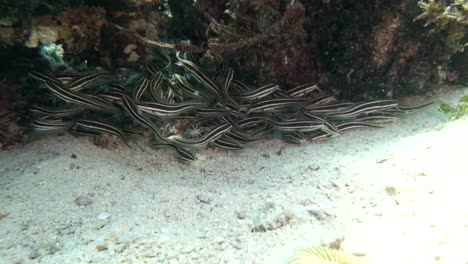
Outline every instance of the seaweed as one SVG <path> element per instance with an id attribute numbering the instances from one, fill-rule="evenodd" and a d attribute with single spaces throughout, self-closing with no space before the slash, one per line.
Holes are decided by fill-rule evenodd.
<path id="1" fill-rule="evenodd" d="M 458 104 L 454 106 L 448 105 L 450 104 L 444 103 L 440 104 L 438 108 L 440 112 L 446 115 L 449 121 L 452 121 L 458 119 L 462 117 L 466 114 L 468 113 L 468 95 L 466 95 L 459 99 Z"/>

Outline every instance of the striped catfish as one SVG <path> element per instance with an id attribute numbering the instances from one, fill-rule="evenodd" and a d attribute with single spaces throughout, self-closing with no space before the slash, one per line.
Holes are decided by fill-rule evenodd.
<path id="1" fill-rule="evenodd" d="M 233 141 L 245 144 L 246 143 L 256 141 L 264 138 L 262 137 L 255 136 L 248 134 L 242 133 L 238 131 L 231 130 L 223 136 L 224 138 L 229 139 Z"/>
<path id="2" fill-rule="evenodd" d="M 100 72 L 96 73 L 93 73 L 84 75 L 77 77 L 72 80 L 69 81 L 66 86 L 72 91 L 78 92 L 86 88 L 92 83 L 102 78 L 103 77 L 110 77 L 110 74 L 106 72 Z"/>
<path id="3" fill-rule="evenodd" d="M 317 92 L 321 92 L 321 90 L 319 89 L 317 84 L 313 84 L 307 83 L 309 84 L 304 84 L 296 87 L 292 89 L 285 92 L 288 96 L 293 97 L 302 97 L 310 93 L 317 91 Z"/>
<path id="4" fill-rule="evenodd" d="M 428 106 L 433 104 L 435 102 L 429 102 L 420 105 L 414 106 L 404 106 L 400 104 L 398 104 L 397 108 L 400 112 L 404 112 L 407 113 L 415 111 Z"/>
<path id="5" fill-rule="evenodd" d="M 332 112 L 330 113 L 342 111 L 349 108 L 351 106 L 355 104 L 348 102 L 344 102 L 344 103 L 324 104 L 326 105 L 314 104 L 308 105 L 310 104 L 308 104 L 303 107 L 304 111 L 308 111 L 307 112 L 316 114 L 321 113 L 325 113 Z"/>
<path id="6" fill-rule="evenodd" d="M 215 147 L 227 150 L 238 150 L 243 148 L 245 146 L 239 142 L 223 137 L 221 137 L 211 142 L 210 144 Z"/>
<path id="7" fill-rule="evenodd" d="M 325 125 L 322 121 L 312 120 L 300 120 L 284 121 L 280 121 L 278 122 L 270 120 L 269 122 L 277 129 L 281 131 L 286 131 L 295 132 L 293 131 L 302 132 L 308 132 L 318 130 L 323 130 L 325 129 Z"/>
<path id="8" fill-rule="evenodd" d="M 218 86 L 214 83 L 214 81 L 202 72 L 199 67 L 192 62 L 181 57 L 178 52 L 177 55 L 179 62 L 175 64 L 183 66 L 185 70 L 189 72 L 195 79 L 204 85 L 208 90 L 210 92 L 214 95 L 219 98 L 222 103 L 225 104 L 225 99 L 221 91 Z"/>
<path id="9" fill-rule="evenodd" d="M 296 144 L 301 144 L 304 140 L 305 142 L 305 137 L 304 133 L 298 131 L 294 131 L 289 133 L 284 133 L 283 135 L 283 139 L 284 139 L 288 142 Z"/>
<path id="10" fill-rule="evenodd" d="M 130 146 L 127 140 L 123 131 L 119 128 L 111 124 L 104 122 L 100 121 L 88 120 L 80 119 L 75 121 L 75 127 L 79 127 L 85 130 L 89 130 L 99 132 L 103 132 L 112 134 L 118 136 L 129 148 Z"/>
<path id="11" fill-rule="evenodd" d="M 129 113 L 132 118 L 141 124 L 147 127 L 153 132 L 156 137 L 157 142 L 167 142 L 166 140 L 161 134 L 158 130 L 155 124 L 140 113 L 140 111 L 134 101 L 128 96 L 123 96 L 122 99 L 122 104 L 125 110 Z"/>
<path id="12" fill-rule="evenodd" d="M 139 102 L 141 98 L 148 88 L 149 88 L 150 80 L 144 76 L 143 76 L 138 86 L 134 89 L 132 98 L 135 102 Z"/>
<path id="13" fill-rule="evenodd" d="M 55 78 L 61 82 L 63 84 L 67 86 L 72 81 L 80 77 L 80 75 L 76 73 L 60 73 L 62 74 L 55 75 L 54 78 Z"/>
<path id="14" fill-rule="evenodd" d="M 325 129 L 328 130 L 329 133 L 336 133 L 339 131 L 337 127 L 332 123 L 321 117 L 312 114 L 307 112 L 303 112 L 303 115 L 309 119 L 312 120 L 318 120 L 322 122 L 323 122 Z"/>
<path id="15" fill-rule="evenodd" d="M 40 72 L 36 71 L 33 71 L 28 74 L 35 79 L 44 83 L 49 82 L 55 83 L 59 85 L 65 85 L 61 81 L 56 78 Z"/>
<path id="16" fill-rule="evenodd" d="M 150 94 L 154 102 L 159 102 L 161 101 L 163 97 L 162 93 L 161 86 L 164 81 L 163 75 L 162 72 L 156 72 L 158 73 L 154 74 L 150 81 L 149 88 Z"/>
<path id="17" fill-rule="evenodd" d="M 246 93 L 241 94 L 240 98 L 243 100 L 248 101 L 257 100 L 266 97 L 270 95 L 276 91 L 279 90 L 279 85 L 275 84 L 271 83 L 273 84 L 268 84 L 258 88 L 252 91 L 244 92 Z"/>
<path id="18" fill-rule="evenodd" d="M 211 101 L 210 95 L 207 95 L 205 94 L 201 91 L 196 90 L 188 84 L 188 82 L 181 76 L 177 74 L 173 74 L 175 85 L 185 93 L 189 95 L 190 96 L 197 98 L 203 98 L 208 101 Z"/>
<path id="19" fill-rule="evenodd" d="M 48 116 L 57 118 L 64 117 L 69 117 L 74 116 L 80 113 L 84 110 L 82 107 L 75 105 L 67 108 L 59 109 L 52 109 L 47 107 L 35 105 L 28 109 L 34 114 Z"/>
<path id="20" fill-rule="evenodd" d="M 278 99 L 273 99 L 261 101 L 253 104 L 251 106 L 248 110 L 249 113 L 256 112 L 269 111 L 273 111 L 289 106 L 296 105 L 300 105 L 308 101 L 306 99 L 290 98 L 276 98 Z"/>
<path id="21" fill-rule="evenodd" d="M 45 84 L 55 95 L 64 101 L 77 104 L 84 107 L 108 112 L 112 112 L 116 111 L 115 106 L 102 100 L 100 100 L 95 97 L 94 96 L 77 92 L 74 92 L 68 89 L 61 84 L 54 82 L 47 81 Z"/>
<path id="22" fill-rule="evenodd" d="M 174 135 L 167 138 L 170 141 L 174 143 L 195 148 L 201 148 L 206 147 L 206 145 L 215 140 L 219 138 L 229 131 L 232 127 L 232 125 L 230 124 L 225 124 L 221 125 L 209 132 L 199 139 L 189 140 L 191 139 L 186 139 L 178 135 Z"/>
<path id="23" fill-rule="evenodd" d="M 246 92 L 252 89 L 247 86 L 247 85 L 240 81 L 235 79 L 233 79 L 232 82 L 232 86 L 236 93 L 239 94 Z"/>
<path id="24" fill-rule="evenodd" d="M 394 100 L 378 100 L 380 101 L 375 101 L 360 103 L 346 110 L 328 113 L 327 112 L 327 117 L 338 119 L 344 118 L 352 118 L 364 113 L 369 113 L 394 108 L 398 107 L 398 102 Z"/>
<path id="25" fill-rule="evenodd" d="M 74 125 L 74 121 L 64 121 L 60 119 L 54 119 L 47 117 L 40 117 L 42 118 L 37 118 L 33 120 L 32 124 L 34 131 L 57 131 L 66 130 L 70 128 Z"/>
<path id="26" fill-rule="evenodd" d="M 181 162 L 185 163 L 189 163 L 194 161 L 197 159 L 196 155 L 187 149 L 186 149 L 175 144 L 169 143 L 157 143 L 153 145 L 160 146 L 165 146 L 170 148 L 176 152 L 177 153 L 177 157 Z"/>
<path id="27" fill-rule="evenodd" d="M 175 117 L 192 110 L 200 108 L 206 107 L 206 103 L 196 102 L 186 102 L 179 104 L 168 104 L 164 103 L 146 102 L 137 102 L 136 104 L 138 109 L 146 113 L 154 116 L 163 118 L 168 117 Z"/>
<path id="28" fill-rule="evenodd" d="M 239 108 L 239 104 L 229 95 L 229 91 L 232 80 L 233 80 L 234 72 L 232 68 L 228 68 L 224 77 L 224 81 L 223 86 L 221 90 L 221 94 L 226 102 L 228 107 L 232 109 L 237 109 Z"/>
<path id="29" fill-rule="evenodd" d="M 365 122 L 381 123 L 392 122 L 396 119 L 396 115 L 394 113 L 388 112 L 379 112 L 375 113 L 369 113 L 365 115 L 355 118 L 354 121 Z"/>
<path id="30" fill-rule="evenodd" d="M 91 130 L 87 130 L 79 127 L 73 126 L 70 130 L 71 133 L 76 135 L 83 136 L 97 136 L 101 134 L 100 132 Z"/>

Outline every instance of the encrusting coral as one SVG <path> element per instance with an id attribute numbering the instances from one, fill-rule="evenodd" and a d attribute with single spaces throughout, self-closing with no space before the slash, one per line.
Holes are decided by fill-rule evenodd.
<path id="1" fill-rule="evenodd" d="M 364 264 L 365 262 L 363 258 L 357 257 L 349 253 L 343 251 L 325 248 L 326 247 L 311 247 L 302 250 L 296 253 L 289 259 L 288 264 Z"/>

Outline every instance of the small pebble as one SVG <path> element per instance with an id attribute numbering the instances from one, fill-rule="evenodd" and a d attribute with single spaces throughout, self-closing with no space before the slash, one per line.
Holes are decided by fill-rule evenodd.
<path id="1" fill-rule="evenodd" d="M 209 204 L 211 203 L 213 199 L 212 198 L 208 196 L 203 194 L 199 194 L 198 196 L 197 194 L 197 198 L 200 202 L 204 203 Z"/>
<path id="2" fill-rule="evenodd" d="M 71 158 L 76 159 L 77 157 L 77 155 L 76 154 L 73 154 L 72 153 Z"/>
<path id="3" fill-rule="evenodd" d="M 35 259 L 41 256 L 40 255 L 40 254 L 37 250 L 33 250 L 29 255 L 28 257 L 31 259 Z"/>
<path id="4" fill-rule="evenodd" d="M 97 218 L 99 220 L 103 221 L 109 219 L 110 215 L 109 213 L 103 212 L 99 214 Z"/>
<path id="5" fill-rule="evenodd" d="M 102 245 L 97 245 L 96 248 L 98 251 L 104 251 L 108 249 L 108 246 L 104 244 L 100 244 Z"/>
<path id="6" fill-rule="evenodd" d="M 321 210 L 314 209 L 310 209 L 306 211 L 308 212 L 308 213 L 316 218 L 317 220 L 322 221 L 326 219 L 328 215 L 327 213 Z"/>
<path id="7" fill-rule="evenodd" d="M 245 211 L 238 211 L 240 212 L 236 212 L 237 218 L 242 220 L 243 219 L 247 218 L 245 217 L 247 216 Z"/>
<path id="8" fill-rule="evenodd" d="M 87 196 L 82 195 L 78 197 L 73 201 L 78 205 L 81 206 L 86 206 L 91 205 L 94 201 L 94 200 Z"/>

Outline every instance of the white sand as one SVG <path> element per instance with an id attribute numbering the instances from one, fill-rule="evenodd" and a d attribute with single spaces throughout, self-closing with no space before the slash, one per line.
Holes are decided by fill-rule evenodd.
<path id="1" fill-rule="evenodd" d="M 205 150 L 199 153 L 199 160 L 189 166 L 178 163 L 170 150 L 157 151 L 146 148 L 134 150 L 121 146 L 115 150 L 102 149 L 91 144 L 88 139 L 64 136 L 42 139 L 16 151 L 0 152 L 0 263 L 285 263 L 290 255 L 304 247 L 329 243 L 343 238 L 342 249 L 352 252 L 365 254 L 369 263 L 427 264 L 438 263 L 468 264 L 468 118 L 447 123 L 434 105 L 419 112 L 405 116 L 383 129 L 355 131 L 326 142 L 290 146 L 278 140 L 265 141 L 250 145 L 240 151 Z M 453 90 L 441 97 L 444 101 L 456 102 L 467 90 Z M 90 205 L 78 206 L 74 200 L 80 196 L 92 200 Z"/>

